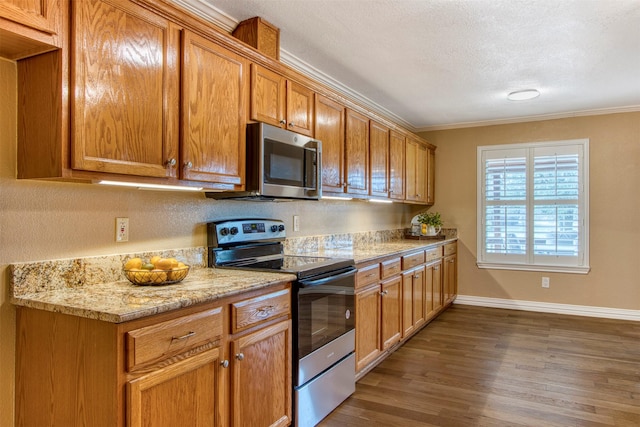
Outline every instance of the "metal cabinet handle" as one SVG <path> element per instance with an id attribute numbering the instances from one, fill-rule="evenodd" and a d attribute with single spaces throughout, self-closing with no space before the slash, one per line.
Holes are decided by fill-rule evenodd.
<path id="1" fill-rule="evenodd" d="M 291 127 L 295 126 L 294 122 L 289 122 L 289 126 Z"/>
<path id="2" fill-rule="evenodd" d="M 224 368 L 228 368 L 229 364 L 229 361 L 228 360 L 224 360 L 220 362 L 220 365 Z"/>
<path id="3" fill-rule="evenodd" d="M 382 296 L 386 296 L 388 294 L 388 290 L 383 290 L 385 291 L 380 291 L 380 295 Z"/>
<path id="4" fill-rule="evenodd" d="M 177 164 L 177 160 L 175 158 L 171 158 L 166 162 L 167 166 L 172 167 L 173 167 Z"/>
<path id="5" fill-rule="evenodd" d="M 184 166 L 186 167 L 184 168 L 191 168 L 193 167 L 193 163 L 191 161 L 187 161 L 189 162 L 186 162 Z"/>
<path id="6" fill-rule="evenodd" d="M 244 355 L 243 353 L 239 353 L 235 355 L 235 356 L 238 361 L 243 361 L 245 356 Z"/>
<path id="7" fill-rule="evenodd" d="M 172 343 L 173 341 L 177 341 L 184 340 L 197 334 L 196 333 L 195 331 L 191 331 L 186 334 L 178 337 L 172 337 L 171 339 Z"/>
<path id="8" fill-rule="evenodd" d="M 281 124 L 286 124 L 286 120 L 282 119 L 278 122 Z"/>

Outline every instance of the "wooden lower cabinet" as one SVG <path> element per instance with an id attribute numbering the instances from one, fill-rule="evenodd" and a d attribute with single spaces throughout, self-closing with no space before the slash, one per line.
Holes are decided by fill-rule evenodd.
<path id="1" fill-rule="evenodd" d="M 290 284 L 282 284 L 195 307 L 191 307 L 119 324 L 23 307 L 17 307 L 16 400 L 16 426 L 168 427 L 181 426 L 230 426 L 239 427 L 286 426 L 292 423 L 291 393 L 292 387 L 292 348 L 290 303 L 271 312 L 268 316 L 251 316 L 276 302 L 290 301 Z M 237 319 L 251 317 L 254 321 L 241 331 L 233 333 L 231 306 L 236 306 Z"/>
<path id="2" fill-rule="evenodd" d="M 407 340 L 438 315 L 453 302 L 457 293 L 457 283 L 456 242 L 441 245 L 428 246 L 423 249 L 407 251 L 394 257 L 389 256 L 357 265 L 358 271 L 356 277 L 356 377 L 359 378 L 394 351 L 398 344 Z"/>
<path id="3" fill-rule="evenodd" d="M 441 297 L 442 293 L 441 289 L 442 285 L 442 262 L 439 258 L 437 261 L 428 263 L 425 267 L 425 318 L 428 320 L 435 316 L 438 311 L 442 308 L 442 301 Z"/>
<path id="4" fill-rule="evenodd" d="M 443 261 L 443 299 L 445 304 L 451 303 L 455 298 L 457 294 L 457 255 L 453 254 L 444 258 Z"/>
<path id="5" fill-rule="evenodd" d="M 222 349 L 217 347 L 133 380 L 127 383 L 127 426 L 132 427 L 174 427 L 180 425 L 199 427 L 222 426 L 221 415 L 221 387 L 220 370 Z"/>
<path id="6" fill-rule="evenodd" d="M 378 357 L 381 353 L 380 334 L 380 285 L 376 284 L 363 290 L 357 291 L 355 295 L 356 319 L 356 371 L 361 370 Z"/>
<path id="7" fill-rule="evenodd" d="M 287 426 L 292 423 L 291 394 L 292 390 L 291 375 L 292 364 L 291 353 L 291 321 L 287 320 L 246 335 L 231 341 L 231 409 L 232 421 L 230 425 L 237 427 L 250 426 L 258 427 L 265 426 Z"/>
<path id="8" fill-rule="evenodd" d="M 380 316 L 381 320 L 381 346 L 382 350 L 388 349 L 400 341 L 402 334 L 402 281 L 400 276 L 399 276 L 381 282 L 381 312 Z"/>
<path id="9" fill-rule="evenodd" d="M 410 335 L 425 322 L 425 268 L 422 266 L 403 273 L 402 277 L 403 287 L 403 337 L 407 337 Z"/>

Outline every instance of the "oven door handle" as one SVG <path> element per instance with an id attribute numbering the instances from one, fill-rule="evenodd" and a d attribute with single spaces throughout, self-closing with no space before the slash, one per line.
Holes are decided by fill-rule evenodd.
<path id="1" fill-rule="evenodd" d="M 332 275 L 324 277 L 320 279 L 302 280 L 299 281 L 299 287 L 304 288 L 318 286 L 334 281 L 351 276 L 355 276 L 355 269 L 354 269 L 336 275 Z"/>

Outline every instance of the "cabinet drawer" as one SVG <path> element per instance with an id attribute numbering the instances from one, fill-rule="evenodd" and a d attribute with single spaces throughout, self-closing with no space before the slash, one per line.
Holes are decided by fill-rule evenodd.
<path id="1" fill-rule="evenodd" d="M 449 243 L 445 245 L 444 246 L 444 256 L 449 256 L 447 255 L 455 254 L 457 251 L 457 243 L 455 242 L 451 243 Z"/>
<path id="2" fill-rule="evenodd" d="M 231 325 L 232 333 L 235 333 L 272 319 L 289 314 L 291 310 L 291 296 L 288 288 L 231 304 Z"/>
<path id="3" fill-rule="evenodd" d="M 421 264 L 425 262 L 425 251 L 421 251 L 408 255 L 402 257 L 402 270 L 406 270 Z"/>
<path id="4" fill-rule="evenodd" d="M 440 246 L 439 247 L 432 249 L 426 250 L 425 253 L 425 257 L 426 257 L 425 261 L 428 262 L 442 257 L 443 252 L 443 248 L 444 247 Z"/>
<path id="5" fill-rule="evenodd" d="M 216 340 L 222 336 L 223 328 L 222 307 L 213 309 L 163 322 L 131 331 L 126 334 L 127 352 L 127 367 L 130 372 L 142 367 L 146 367 L 155 363 L 186 352 Z"/>
<path id="6" fill-rule="evenodd" d="M 363 267 L 358 269 L 356 276 L 356 283 L 355 287 L 358 289 L 379 281 L 380 279 L 380 268 L 378 263 Z"/>
<path id="7" fill-rule="evenodd" d="M 401 271 L 401 262 L 400 258 L 393 258 L 395 259 L 388 260 L 381 263 L 381 278 L 384 279 L 400 273 Z"/>

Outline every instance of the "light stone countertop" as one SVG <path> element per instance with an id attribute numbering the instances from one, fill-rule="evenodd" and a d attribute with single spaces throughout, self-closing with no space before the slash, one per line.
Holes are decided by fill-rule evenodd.
<path id="1" fill-rule="evenodd" d="M 124 322 L 201 303 L 207 302 L 248 291 L 296 280 L 295 275 L 280 273 L 258 272 L 225 269 L 201 268 L 192 270 L 185 280 L 176 284 L 161 286 L 136 286 L 127 281 L 123 281 L 71 288 L 42 291 L 13 297 L 11 302 L 16 305 L 57 312 L 115 323 Z"/>
<path id="2" fill-rule="evenodd" d="M 362 244 L 355 246 L 351 246 L 331 248 L 323 248 L 305 253 L 298 252 L 293 255 L 312 255 L 321 257 L 352 258 L 358 264 L 369 262 L 384 257 L 397 255 L 411 251 L 416 250 L 439 246 L 457 241 L 457 237 L 444 239 L 406 240 L 397 240 L 393 241 L 369 244 Z"/>
<path id="3" fill-rule="evenodd" d="M 176 284 L 161 286 L 136 286 L 125 280 L 120 280 L 123 256 L 90 259 L 53 261 L 13 266 L 13 281 L 11 301 L 16 305 L 57 312 L 115 323 L 120 323 L 226 297 L 296 279 L 295 275 L 275 272 L 262 272 L 215 268 L 193 268 L 185 280 Z M 353 258 L 356 264 L 364 263 L 384 257 L 403 254 L 411 251 L 443 245 L 458 240 L 454 237 L 440 240 L 394 240 L 382 242 L 358 242 L 352 245 L 308 248 L 301 247 L 286 252 L 291 255 L 299 255 L 341 258 Z M 198 264 L 203 263 L 197 249 L 190 256 L 198 259 Z"/>

